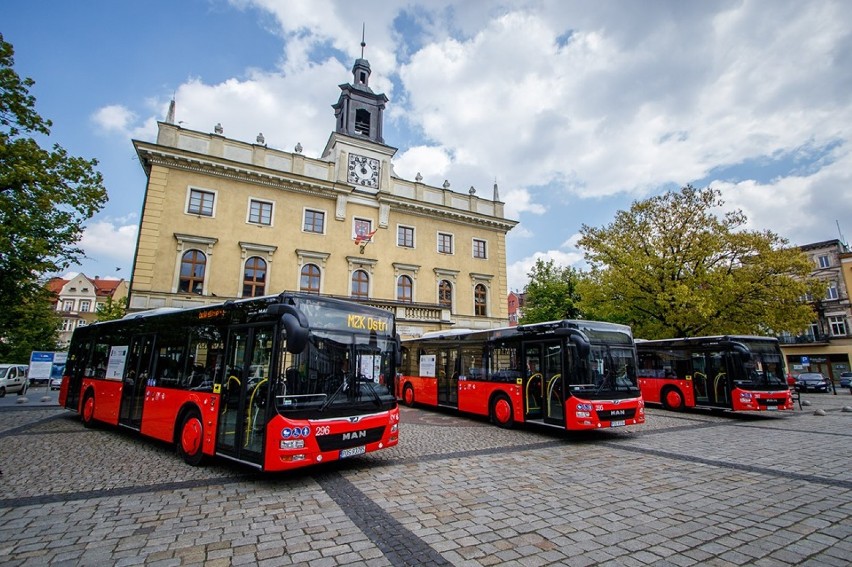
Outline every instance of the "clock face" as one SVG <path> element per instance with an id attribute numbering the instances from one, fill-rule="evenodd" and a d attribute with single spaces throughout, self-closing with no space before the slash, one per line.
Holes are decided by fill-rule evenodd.
<path id="1" fill-rule="evenodd" d="M 379 160 L 355 154 L 350 154 L 348 166 L 348 182 L 371 188 L 377 188 L 379 180 Z"/>

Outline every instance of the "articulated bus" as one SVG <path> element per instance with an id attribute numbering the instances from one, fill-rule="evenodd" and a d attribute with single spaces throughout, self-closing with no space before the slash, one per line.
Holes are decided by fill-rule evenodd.
<path id="1" fill-rule="evenodd" d="M 702 337 L 644 341 L 638 338 L 636 342 L 639 359 L 638 380 L 644 399 L 648 402 L 661 404 L 664 408 L 677 411 L 687 408 L 705 408 L 738 411 L 785 410 L 794 408 L 793 399 L 787 383 L 783 356 L 776 338 L 755 336 L 709 336 Z"/>
<path id="2" fill-rule="evenodd" d="M 517 423 L 534 423 L 569 430 L 587 430 L 639 424 L 645 422 L 644 405 L 636 380 L 636 353 L 630 328 L 624 325 L 580 320 L 564 320 L 487 330 L 452 330 L 427 333 L 420 338 L 403 341 L 402 375 L 397 379 L 396 396 L 407 405 L 439 406 L 488 417 L 499 427 L 508 428 Z"/>
<path id="3" fill-rule="evenodd" d="M 400 346 L 393 315 L 384 310 L 335 299 L 299 293 L 283 293 L 277 296 L 229 301 L 220 304 L 188 309 L 163 309 L 131 314 L 123 319 L 78 327 L 72 338 L 58 403 L 80 414 L 86 427 L 96 422 L 126 428 L 175 445 L 180 456 L 191 465 L 198 465 L 205 456 L 221 456 L 264 471 L 277 471 L 350 457 L 397 445 L 400 408 L 389 386 L 395 374 Z"/>

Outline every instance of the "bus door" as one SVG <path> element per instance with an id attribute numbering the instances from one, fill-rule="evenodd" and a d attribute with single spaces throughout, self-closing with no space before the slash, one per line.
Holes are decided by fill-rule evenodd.
<path id="1" fill-rule="evenodd" d="M 460 361 L 459 361 L 457 348 L 454 346 L 438 352 L 438 359 L 436 362 L 438 378 L 438 404 L 458 408 L 458 389 Z"/>
<path id="2" fill-rule="evenodd" d="M 692 356 L 693 376 L 693 385 L 697 405 L 708 406 L 727 407 L 731 406 L 729 380 L 726 365 L 726 358 L 722 352 L 716 351 L 707 351 L 703 352 L 693 352 Z"/>
<path id="3" fill-rule="evenodd" d="M 154 350 L 154 334 L 136 335 L 131 339 L 125 364 L 119 416 L 119 424 L 140 430 L 144 401 L 145 391 L 151 376 Z"/>
<path id="4" fill-rule="evenodd" d="M 268 419 L 271 365 L 276 324 L 266 324 L 261 326 L 235 327 L 230 329 L 227 340 L 225 363 L 225 372 L 217 376 L 213 391 L 220 393 L 219 415 L 216 447 L 219 452 L 250 463 L 261 464 L 265 426 Z"/>
<path id="5" fill-rule="evenodd" d="M 524 389 L 525 393 L 525 411 L 530 419 L 543 419 L 546 423 L 565 425 L 565 413 L 564 406 L 566 389 L 564 383 L 563 360 L 563 350 L 561 341 L 546 341 L 544 342 L 526 343 L 524 347 L 525 367 Z"/>
<path id="6" fill-rule="evenodd" d="M 525 420 L 542 419 L 543 415 L 544 397 L 544 379 L 541 371 L 542 365 L 542 348 L 540 344 L 524 344 L 524 369 L 523 383 Z"/>

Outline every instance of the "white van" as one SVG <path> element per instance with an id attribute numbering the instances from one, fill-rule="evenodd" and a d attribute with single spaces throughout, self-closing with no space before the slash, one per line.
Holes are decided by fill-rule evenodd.
<path id="1" fill-rule="evenodd" d="M 17 392 L 19 396 L 25 394 L 28 386 L 28 380 L 27 376 L 28 370 L 28 365 L 0 364 L 0 397 L 4 397 L 7 393 L 12 393 Z"/>

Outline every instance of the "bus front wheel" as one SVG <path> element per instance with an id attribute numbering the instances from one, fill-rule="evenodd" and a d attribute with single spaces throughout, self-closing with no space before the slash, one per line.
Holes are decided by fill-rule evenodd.
<path id="1" fill-rule="evenodd" d="M 85 396 L 81 408 L 81 420 L 85 428 L 92 428 L 94 425 L 94 417 L 95 403 L 94 394 L 90 391 Z"/>
<path id="2" fill-rule="evenodd" d="M 676 411 L 681 411 L 684 407 L 684 399 L 682 394 L 677 388 L 668 388 L 661 394 L 661 402 L 665 409 Z"/>
<path id="3" fill-rule="evenodd" d="M 504 395 L 499 395 L 492 399 L 490 410 L 490 417 L 492 422 L 499 427 L 508 429 L 514 426 L 513 408 L 512 403 L 508 397 Z"/>
<path id="4" fill-rule="evenodd" d="M 413 407 L 415 399 L 413 387 L 410 384 L 406 384 L 403 390 L 403 403 L 409 407 Z"/>
<path id="5" fill-rule="evenodd" d="M 177 441 L 177 446 L 178 452 L 186 463 L 192 466 L 196 466 L 200 464 L 203 456 L 202 446 L 203 442 L 203 426 L 200 415 L 194 410 L 186 414 L 179 429 L 179 437 Z"/>

